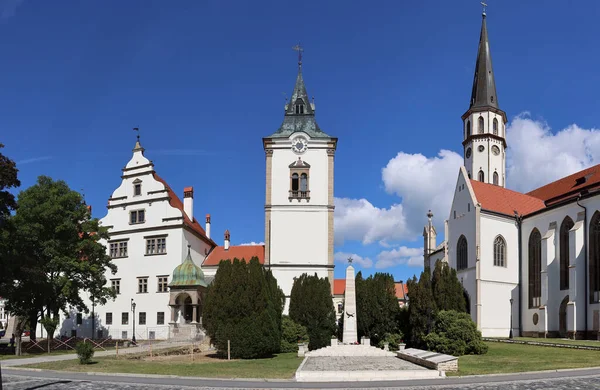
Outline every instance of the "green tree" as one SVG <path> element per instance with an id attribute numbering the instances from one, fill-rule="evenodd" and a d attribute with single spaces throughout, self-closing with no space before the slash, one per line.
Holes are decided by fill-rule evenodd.
<path id="1" fill-rule="evenodd" d="M 308 333 L 307 328 L 295 322 L 288 316 L 282 316 L 282 329 L 281 348 L 280 352 L 284 353 L 287 352 L 298 352 L 298 343 L 303 343 L 308 341 Z"/>
<path id="2" fill-rule="evenodd" d="M 421 348 L 425 347 L 425 343 L 424 339 L 426 335 L 430 333 L 434 326 L 437 309 L 433 295 L 431 285 L 431 274 L 427 268 L 421 273 L 419 281 L 414 277 L 408 280 L 408 292 L 409 302 L 408 309 L 409 313 L 410 335 L 410 345 L 415 348 Z"/>
<path id="3" fill-rule="evenodd" d="M 71 307 L 88 314 L 89 310 L 81 292 L 83 291 L 93 295 L 97 303 L 102 304 L 116 295 L 107 284 L 105 273 L 107 269 L 116 274 L 116 267 L 106 253 L 106 248 L 98 240 L 108 239 L 107 229 L 100 226 L 98 219 L 92 218 L 88 208 L 79 193 L 70 189 L 64 181 L 55 181 L 45 176 L 40 176 L 36 184 L 19 193 L 17 213 L 11 218 L 11 249 L 8 254 L 8 259 L 19 265 L 13 269 L 12 280 L 3 285 L 3 295 L 7 300 L 7 309 L 15 315 L 26 318 L 32 331 L 36 330 L 36 325 L 40 317 L 44 316 L 57 319 L 60 311 L 67 312 L 67 308 Z M 20 345 L 20 333 L 17 328 L 17 344 Z"/>
<path id="4" fill-rule="evenodd" d="M 321 348 L 329 345 L 331 341 L 331 337 L 336 333 L 336 319 L 331 292 L 331 286 L 328 278 L 319 278 L 316 273 L 312 277 L 305 273 L 295 280 L 291 290 L 290 299 L 289 315 L 292 320 L 306 327 L 308 331 L 309 339 L 309 349 L 312 350 Z"/>
<path id="5" fill-rule="evenodd" d="M 0 153 L 0 229 L 5 225 L 6 220 L 10 215 L 11 211 L 15 210 L 17 206 L 14 195 L 10 192 L 8 190 L 12 188 L 16 188 L 20 186 L 20 182 L 17 177 L 18 173 L 15 162 L 7 157 Z M 0 149 L 4 148 L 4 145 L 0 143 Z"/>
<path id="6" fill-rule="evenodd" d="M 359 339 L 364 336 L 369 337 L 372 345 L 379 345 L 380 341 L 387 335 L 399 334 L 399 327 L 398 318 L 400 309 L 398 303 L 395 293 L 395 283 L 392 275 L 387 273 L 376 273 L 364 280 L 360 271 L 356 278 L 357 323 L 357 331 Z"/>
<path id="7" fill-rule="evenodd" d="M 460 312 L 466 312 L 466 303 L 464 293 L 464 289 L 458 278 L 455 270 L 448 266 L 445 262 L 438 260 L 435 265 L 435 266 L 432 278 L 432 288 L 433 294 L 438 310 L 454 310 Z"/>
<path id="8" fill-rule="evenodd" d="M 254 358 L 268 356 L 279 351 L 281 342 L 281 317 L 283 309 L 284 295 L 270 271 L 266 271 L 255 256 L 248 264 L 242 259 L 224 260 L 220 262 L 215 278 L 207 290 L 203 311 L 204 322 L 208 335 L 220 354 L 225 354 L 227 350 L 227 342 L 230 341 L 232 358 Z"/>

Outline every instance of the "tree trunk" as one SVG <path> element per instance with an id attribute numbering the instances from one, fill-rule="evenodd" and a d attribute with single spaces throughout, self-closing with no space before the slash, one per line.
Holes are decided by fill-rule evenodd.
<path id="1" fill-rule="evenodd" d="M 30 340 L 36 340 L 36 333 L 38 318 L 38 311 L 34 311 L 36 312 L 31 312 L 28 319 L 30 334 Z"/>
<path id="2" fill-rule="evenodd" d="M 15 322 L 15 355 L 17 356 L 21 356 L 22 354 L 22 334 L 24 330 L 27 320 L 25 317 L 18 317 Z"/>

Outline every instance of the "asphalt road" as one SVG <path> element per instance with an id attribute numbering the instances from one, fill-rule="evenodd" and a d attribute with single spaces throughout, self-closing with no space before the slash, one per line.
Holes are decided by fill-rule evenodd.
<path id="1" fill-rule="evenodd" d="M 48 371 L 36 371 L 13 369 L 2 369 L 4 390 L 30 390 L 37 389 L 52 390 L 63 389 L 76 390 L 93 389 L 102 390 L 125 389 L 172 390 L 185 388 L 194 389 L 339 389 L 367 388 L 372 389 L 392 389 L 396 388 L 408 390 L 441 389 L 449 390 L 460 389 L 480 389 L 484 390 L 507 389 L 515 390 L 536 389 L 568 390 L 579 389 L 600 389 L 600 369 L 570 370 L 553 371 L 536 373 L 438 379 L 389 382 L 351 382 L 329 383 L 300 383 L 292 381 L 242 380 L 225 380 L 156 376 L 72 373 Z"/>

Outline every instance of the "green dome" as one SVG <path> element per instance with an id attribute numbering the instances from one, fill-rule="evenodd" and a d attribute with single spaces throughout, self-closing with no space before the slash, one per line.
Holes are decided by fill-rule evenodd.
<path id="1" fill-rule="evenodd" d="M 203 272 L 200 267 L 193 263 L 191 258 L 190 249 L 188 245 L 188 253 L 186 258 L 183 263 L 179 265 L 174 269 L 171 284 L 170 282 L 169 287 L 200 286 L 206 287 L 207 285 L 205 281 Z"/>

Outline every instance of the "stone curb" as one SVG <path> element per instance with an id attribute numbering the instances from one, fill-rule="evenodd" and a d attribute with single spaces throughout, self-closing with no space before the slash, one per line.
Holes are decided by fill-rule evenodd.
<path id="1" fill-rule="evenodd" d="M 564 348 L 572 349 L 591 350 L 600 351 L 600 346 L 591 346 L 571 344 L 550 343 L 546 342 L 542 342 L 519 340 L 502 339 L 488 338 L 482 338 L 483 341 L 490 342 L 494 342 L 512 344 L 516 344 L 529 345 L 549 347 Z"/>
<path id="2" fill-rule="evenodd" d="M 509 373 L 481 374 L 475 375 L 450 376 L 447 378 L 463 378 L 461 379 L 470 378 L 493 377 L 511 376 L 520 375 L 526 375 L 539 374 L 559 372 L 574 372 L 583 371 L 600 370 L 600 366 L 593 366 L 591 367 L 575 368 L 557 369 L 534 371 L 517 372 Z M 597 373 L 592 373 L 589 375 L 597 375 Z"/>
<path id="3" fill-rule="evenodd" d="M 189 380 L 198 380 L 217 381 L 221 380 L 226 381 L 264 382 L 296 382 L 292 379 L 257 378 L 225 378 L 186 376 L 169 375 L 147 374 L 125 373 L 88 372 L 66 371 L 41 369 L 37 368 L 9 367 L 6 367 L 6 370 L 23 371 L 46 372 L 60 374 L 68 374 L 72 373 L 79 374 L 83 374 L 93 376 L 106 376 L 109 383 L 108 378 L 116 376 L 138 378 L 174 379 Z"/>

